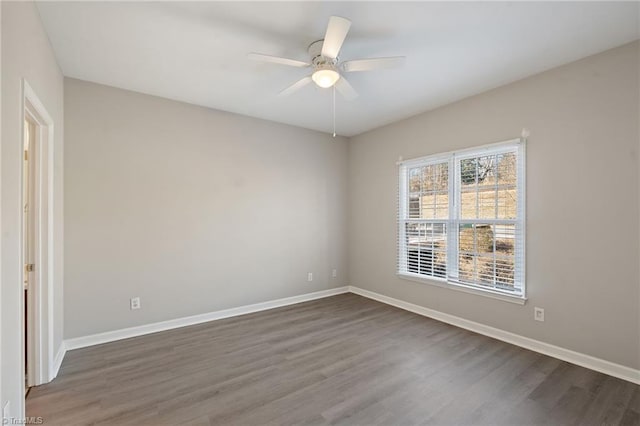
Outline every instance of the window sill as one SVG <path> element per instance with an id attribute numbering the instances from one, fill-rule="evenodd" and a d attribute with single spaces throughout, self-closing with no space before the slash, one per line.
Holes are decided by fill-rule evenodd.
<path id="1" fill-rule="evenodd" d="M 512 303 L 523 305 L 525 304 L 527 300 L 525 296 L 515 295 L 510 294 L 488 289 L 481 289 L 463 284 L 444 279 L 423 277 L 416 274 L 397 273 L 398 278 L 402 279 L 449 289 L 477 295 L 487 297 Z"/>

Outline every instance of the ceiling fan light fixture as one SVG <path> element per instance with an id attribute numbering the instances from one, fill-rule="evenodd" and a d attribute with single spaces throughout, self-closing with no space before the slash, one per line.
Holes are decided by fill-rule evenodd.
<path id="1" fill-rule="evenodd" d="M 333 86 L 340 78 L 340 74 L 336 71 L 332 69 L 328 68 L 326 69 L 320 69 L 315 71 L 312 75 L 312 79 L 316 85 L 322 88 L 329 88 Z"/>

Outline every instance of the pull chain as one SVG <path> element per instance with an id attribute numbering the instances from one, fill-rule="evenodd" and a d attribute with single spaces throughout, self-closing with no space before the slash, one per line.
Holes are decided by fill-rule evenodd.
<path id="1" fill-rule="evenodd" d="M 335 84 L 333 87 L 333 135 L 332 135 L 335 139 L 336 135 L 336 93 Z"/>

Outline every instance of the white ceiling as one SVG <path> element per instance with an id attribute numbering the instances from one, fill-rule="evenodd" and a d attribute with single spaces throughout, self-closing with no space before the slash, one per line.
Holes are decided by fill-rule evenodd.
<path id="1" fill-rule="evenodd" d="M 338 134 L 351 136 L 634 40 L 638 38 L 638 3 L 474 2 L 470 3 L 324 2 L 143 2 L 139 3 L 81 2 L 45 2 L 37 5 L 63 71 L 67 76 L 256 117 L 327 132 L 332 130 L 331 91 L 310 85 L 287 98 L 275 97 L 278 92 L 306 74 L 308 70 L 248 61 L 246 54 L 253 51 L 308 61 L 306 48 L 312 42 L 323 37 L 328 18 L 337 15 L 349 18 L 353 23 L 340 56 L 342 60 L 371 57 L 405 55 L 407 59 L 404 69 L 349 74 L 348 79 L 361 96 L 355 101 L 336 100 Z"/>

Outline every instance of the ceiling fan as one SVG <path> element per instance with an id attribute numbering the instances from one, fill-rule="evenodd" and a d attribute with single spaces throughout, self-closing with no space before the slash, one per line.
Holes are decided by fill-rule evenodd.
<path id="1" fill-rule="evenodd" d="M 351 25 L 351 20 L 336 16 L 331 16 L 328 25 L 324 39 L 315 41 L 307 48 L 311 58 L 309 62 L 257 53 L 251 53 L 247 56 L 253 60 L 303 68 L 312 68 L 312 73 L 304 77 L 280 92 L 278 96 L 288 96 L 313 81 L 318 87 L 325 88 L 335 87 L 347 100 L 354 100 L 358 95 L 352 86 L 342 74 L 343 73 L 366 71 L 399 67 L 403 65 L 405 57 L 401 56 L 392 57 L 361 59 L 341 62 L 338 56 Z"/>

